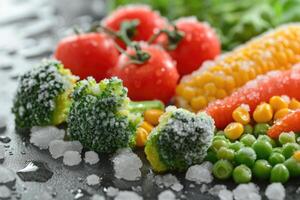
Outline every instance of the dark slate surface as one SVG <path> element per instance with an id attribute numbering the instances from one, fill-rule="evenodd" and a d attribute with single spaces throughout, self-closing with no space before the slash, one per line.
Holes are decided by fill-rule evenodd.
<path id="1" fill-rule="evenodd" d="M 22 199 L 26 200 L 39 199 L 45 199 L 44 193 L 50 194 L 56 199 L 74 199 L 77 189 L 83 189 L 86 195 L 82 199 L 90 199 L 91 195 L 97 193 L 105 196 L 105 190 L 109 185 L 124 190 L 129 190 L 134 191 L 141 195 L 146 199 L 156 199 L 158 194 L 165 189 L 158 188 L 153 181 L 153 176 L 142 151 L 138 149 L 136 152 L 144 162 L 142 170 L 143 177 L 140 181 L 131 182 L 115 179 L 111 163 L 108 156 L 101 155 L 99 163 L 93 166 L 87 165 L 83 163 L 75 167 L 67 167 L 62 164 L 62 159 L 54 160 L 47 151 L 42 151 L 31 145 L 26 137 L 16 134 L 10 110 L 12 97 L 16 88 L 17 78 L 20 73 L 22 73 L 38 63 L 42 58 L 50 56 L 58 39 L 64 35 L 70 33 L 70 29 L 64 27 L 70 27 L 74 24 L 79 24 L 83 27 L 87 27 L 93 19 L 101 18 L 101 13 L 105 12 L 103 1 L 89 0 L 85 1 L 75 0 L 50 1 L 44 0 L 6 0 L 0 2 L 0 130 L 1 142 L 6 148 L 6 158 L 0 165 L 9 168 L 15 172 L 25 167 L 27 161 L 32 160 L 41 161 L 47 164 L 51 171 L 54 173 L 51 179 L 44 183 L 32 182 L 23 182 L 18 176 L 14 189 L 12 199 Z M 200 185 L 195 185 L 190 182 L 184 180 L 184 174 L 176 174 L 184 188 L 181 192 L 177 192 L 176 196 L 181 199 L 218 199 L 206 193 L 200 193 Z M 300 184 L 299 180 L 292 180 L 286 186 L 288 199 L 300 199 L 296 191 Z M 101 185 L 94 187 L 88 187 L 84 179 L 91 174 L 97 174 L 101 179 Z M 229 189 L 233 189 L 236 185 L 231 182 L 220 182 L 217 184 L 226 184 Z M 263 195 L 266 183 L 258 183 L 261 188 L 261 192 Z M 12 138 L 9 142 L 5 137 Z M 211 187 L 216 183 L 208 185 Z"/>

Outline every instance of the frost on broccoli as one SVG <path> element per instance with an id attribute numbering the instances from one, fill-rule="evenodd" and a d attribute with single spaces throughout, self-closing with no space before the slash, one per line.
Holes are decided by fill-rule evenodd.
<path id="1" fill-rule="evenodd" d="M 177 170 L 182 171 L 194 164 L 198 164 L 202 162 L 206 155 L 207 150 L 211 144 L 215 127 L 212 118 L 204 113 L 195 114 L 183 109 L 177 109 L 174 107 L 169 107 L 164 115 L 160 119 L 160 123 L 151 133 L 145 147 L 145 151 L 147 158 L 155 171 L 162 172 L 168 170 Z"/>
<path id="2" fill-rule="evenodd" d="M 127 95 L 127 89 L 122 84 L 122 80 L 115 78 L 105 79 L 98 83 L 92 78 L 88 78 L 87 80 L 83 80 L 78 83 L 72 96 L 73 100 L 68 119 L 68 131 L 72 139 L 78 140 L 86 147 L 95 151 L 108 153 L 113 152 L 120 148 L 131 146 L 135 146 L 135 135 L 136 129 L 142 118 L 139 113 L 132 113 L 129 108 L 130 101 Z"/>
<path id="3" fill-rule="evenodd" d="M 64 69 L 63 65 L 57 61 L 53 60 L 43 62 L 39 67 L 34 68 L 20 77 L 17 92 L 14 98 L 12 111 L 15 116 L 15 121 L 16 127 L 21 129 L 28 128 L 35 126 L 57 125 L 65 121 L 68 111 L 70 103 L 70 98 L 69 96 L 72 92 L 75 85 L 76 79 L 68 69 Z"/>

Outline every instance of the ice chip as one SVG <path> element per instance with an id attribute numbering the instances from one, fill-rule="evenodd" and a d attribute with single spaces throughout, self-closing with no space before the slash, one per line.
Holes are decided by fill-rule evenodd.
<path id="1" fill-rule="evenodd" d="M 131 191 L 120 191 L 114 199 L 115 200 L 142 200 L 143 198 L 136 193 Z"/>
<path id="2" fill-rule="evenodd" d="M 12 194 L 10 189 L 8 187 L 4 186 L 0 186 L 0 199 L 9 199 L 10 198 Z"/>
<path id="3" fill-rule="evenodd" d="M 66 151 L 76 151 L 79 153 L 81 153 L 83 147 L 79 141 L 70 141 L 56 140 L 52 140 L 49 145 L 49 149 L 50 153 L 54 159 L 56 159 L 62 156 L 63 156 Z"/>
<path id="4" fill-rule="evenodd" d="M 261 200 L 261 196 L 259 194 L 259 189 L 256 185 L 252 183 L 247 183 L 249 184 L 241 184 L 236 187 L 233 191 L 233 193 L 235 200 L 253 200 L 253 199 L 257 200 Z"/>
<path id="5" fill-rule="evenodd" d="M 116 178 L 131 181 L 139 180 L 141 176 L 141 173 L 140 168 L 141 168 L 143 164 L 139 157 L 128 148 L 126 148 L 118 151 L 114 157 L 112 161 L 114 165 L 115 176 Z"/>
<path id="6" fill-rule="evenodd" d="M 86 152 L 85 153 L 85 159 L 84 157 L 85 162 L 91 165 L 95 164 L 99 162 L 99 157 L 97 153 L 93 151 L 88 151 Z"/>
<path id="7" fill-rule="evenodd" d="M 265 194 L 269 200 L 284 200 L 286 195 L 285 193 L 285 189 L 283 185 L 281 184 L 283 183 L 273 183 L 269 185 L 268 185 L 266 189 Z"/>
<path id="8" fill-rule="evenodd" d="M 158 200 L 176 200 L 176 195 L 170 190 L 166 190 L 162 192 L 158 195 Z"/>
<path id="9" fill-rule="evenodd" d="M 48 149 L 49 145 L 50 142 L 54 140 L 61 140 L 64 138 L 65 132 L 64 130 L 56 128 L 55 126 L 47 126 L 45 127 L 34 127 L 31 129 L 30 142 L 41 149 Z"/>
<path id="10" fill-rule="evenodd" d="M 208 183 L 212 182 L 213 178 L 211 171 L 212 171 L 212 167 L 211 163 L 207 162 L 205 162 L 200 165 L 194 165 L 190 167 L 189 168 L 186 173 L 186 174 L 185 178 L 190 181 L 196 182 L 197 184 L 204 183 Z"/>
<path id="11" fill-rule="evenodd" d="M 218 195 L 218 196 L 220 200 L 233 200 L 233 194 L 230 190 L 224 189 L 225 190 L 221 190 Z"/>
<path id="12" fill-rule="evenodd" d="M 100 183 L 100 179 L 99 176 L 98 176 L 94 174 L 90 175 L 86 178 L 87 185 L 88 184 L 90 186 L 98 185 Z"/>
<path id="13" fill-rule="evenodd" d="M 82 159 L 81 158 L 81 154 L 80 156 L 79 152 L 75 151 L 66 151 L 63 156 L 63 161 L 64 165 L 70 166 L 74 166 L 80 164 L 80 163 Z"/>

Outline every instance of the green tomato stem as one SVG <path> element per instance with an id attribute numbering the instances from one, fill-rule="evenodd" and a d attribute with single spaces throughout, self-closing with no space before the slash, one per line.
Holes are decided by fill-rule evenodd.
<path id="1" fill-rule="evenodd" d="M 137 102 L 131 101 L 129 104 L 129 110 L 132 112 L 138 113 L 142 113 L 147 110 L 150 109 L 155 109 L 164 110 L 165 106 L 164 105 L 161 101 L 157 100 L 152 100 L 154 101 L 141 101 Z"/>

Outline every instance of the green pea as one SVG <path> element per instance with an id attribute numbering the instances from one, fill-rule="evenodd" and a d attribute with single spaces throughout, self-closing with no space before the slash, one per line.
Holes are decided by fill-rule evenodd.
<path id="1" fill-rule="evenodd" d="M 224 131 L 220 130 L 221 131 L 217 131 L 215 135 L 218 136 L 224 136 L 225 135 Z"/>
<path id="2" fill-rule="evenodd" d="M 236 183 L 247 183 L 251 181 L 252 177 L 252 173 L 250 168 L 245 165 L 241 165 L 237 166 L 233 171 L 233 175 L 232 173 L 233 178 Z"/>
<path id="3" fill-rule="evenodd" d="M 229 143 L 229 148 L 234 150 L 236 152 L 245 146 L 244 145 L 244 144 L 238 141 L 236 141 L 234 142 L 230 144 Z"/>
<path id="4" fill-rule="evenodd" d="M 285 144 L 284 144 L 282 149 L 282 153 L 285 157 L 287 159 L 291 157 L 294 153 L 296 151 L 300 149 L 299 146 L 299 144 L 295 143 L 287 143 Z"/>
<path id="5" fill-rule="evenodd" d="M 218 159 L 220 159 L 233 160 L 234 158 L 235 153 L 234 150 L 224 147 L 222 147 L 218 150 L 217 155 Z"/>
<path id="6" fill-rule="evenodd" d="M 254 126 L 254 130 L 253 133 L 257 136 L 262 135 L 266 135 L 267 132 L 270 127 L 269 124 L 265 123 L 259 123 Z"/>
<path id="7" fill-rule="evenodd" d="M 210 149 L 211 150 L 208 150 L 207 154 L 204 160 L 207 161 L 211 161 L 209 162 L 214 163 L 218 161 L 217 155 L 214 151 Z"/>
<path id="8" fill-rule="evenodd" d="M 240 142 L 241 142 L 246 146 L 250 146 L 251 148 L 252 144 L 256 141 L 256 139 L 253 135 L 249 134 L 247 134 L 243 136 L 240 140 Z"/>
<path id="9" fill-rule="evenodd" d="M 270 172 L 271 174 L 272 167 L 269 163 L 268 161 L 264 160 L 257 160 L 254 165 L 252 169 L 252 171 L 255 177 L 257 177 L 259 179 L 263 179 L 265 180 L 269 178 L 270 176 Z"/>
<path id="10" fill-rule="evenodd" d="M 284 132 L 280 134 L 279 138 L 279 142 L 283 145 L 287 143 L 295 143 L 296 141 L 295 134 L 292 132 Z"/>
<path id="11" fill-rule="evenodd" d="M 244 164 L 250 167 L 252 167 L 255 162 L 255 161 L 257 157 L 255 152 L 252 148 L 248 147 L 244 147 L 242 148 L 236 153 L 235 160 L 238 164 Z"/>
<path id="12" fill-rule="evenodd" d="M 223 140 L 227 141 L 227 139 L 224 134 L 222 135 L 216 135 L 213 137 L 213 141 L 219 140 Z M 222 132 L 223 132 L 223 131 L 222 130 Z"/>
<path id="13" fill-rule="evenodd" d="M 289 177 L 289 171 L 285 165 L 283 164 L 277 164 L 272 168 L 271 172 L 270 181 L 273 182 L 279 182 L 284 183 L 288 181 Z"/>
<path id="14" fill-rule="evenodd" d="M 272 152 L 271 155 L 270 155 L 268 160 L 271 165 L 274 166 L 277 164 L 282 163 L 285 161 L 285 157 L 280 153 L 276 152 Z"/>
<path id="15" fill-rule="evenodd" d="M 272 146 L 269 142 L 262 140 L 257 140 L 252 146 L 252 147 L 254 150 L 257 156 L 257 158 L 262 159 L 268 159 L 272 152 Z"/>
<path id="16" fill-rule="evenodd" d="M 213 167 L 212 171 L 215 177 L 221 180 L 224 180 L 229 178 L 232 174 L 233 169 L 233 165 L 227 160 L 220 160 L 216 162 Z"/>
<path id="17" fill-rule="evenodd" d="M 216 140 L 214 140 L 212 144 L 212 147 L 215 152 L 216 152 L 222 147 L 227 147 L 228 146 L 228 142 L 224 140 L 220 139 Z"/>
<path id="18" fill-rule="evenodd" d="M 273 148 L 272 152 L 276 152 L 282 154 L 282 150 L 283 152 L 282 147 L 276 147 L 274 148 Z"/>
<path id="19" fill-rule="evenodd" d="M 295 177 L 295 176 L 299 176 L 300 174 L 300 162 L 295 159 L 292 157 L 290 158 L 284 162 L 284 164 L 287 168 L 289 170 L 290 176 Z"/>
<path id="20" fill-rule="evenodd" d="M 253 134 L 253 127 L 252 126 L 248 124 L 249 125 L 245 125 L 244 128 L 244 132 L 242 133 L 247 134 L 251 134 L 249 135 Z"/>
<path id="21" fill-rule="evenodd" d="M 276 147 L 277 146 L 276 141 L 271 138 L 267 135 L 259 135 L 257 139 L 258 140 L 264 140 L 269 142 L 272 146 L 272 147 Z"/>

